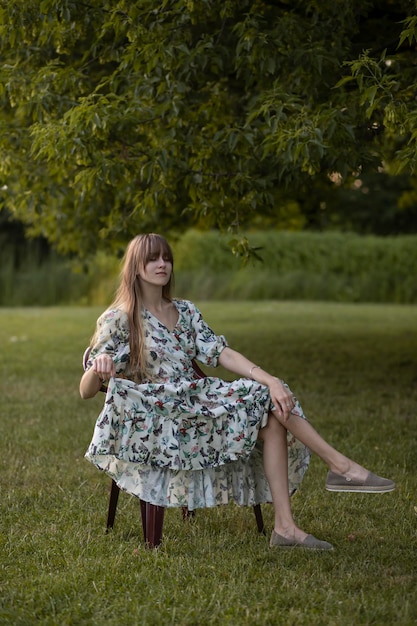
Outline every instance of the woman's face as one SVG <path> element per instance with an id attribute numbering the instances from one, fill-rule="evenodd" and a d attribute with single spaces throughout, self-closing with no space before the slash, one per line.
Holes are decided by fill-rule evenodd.
<path id="1" fill-rule="evenodd" d="M 157 286 L 165 286 L 170 280 L 172 272 L 172 264 L 169 255 L 164 254 L 160 251 L 150 254 L 143 270 L 139 270 L 139 276 L 143 282 Z"/>

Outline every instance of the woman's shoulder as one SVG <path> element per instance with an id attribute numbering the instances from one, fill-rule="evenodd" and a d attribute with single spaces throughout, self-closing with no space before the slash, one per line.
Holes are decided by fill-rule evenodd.
<path id="1" fill-rule="evenodd" d="M 188 313 L 192 315 L 199 311 L 195 304 L 192 302 L 188 300 L 180 299 L 176 299 L 176 297 L 173 301 L 175 305 L 178 310 L 184 313 Z"/>
<path id="2" fill-rule="evenodd" d="M 118 328 L 128 328 L 128 318 L 127 313 L 122 309 L 117 307 L 112 307 L 107 309 L 102 313 L 98 319 L 97 323 L 99 327 L 105 326 L 106 325 Z"/>
<path id="3" fill-rule="evenodd" d="M 90 358 L 94 358 L 99 354 L 103 352 L 112 355 L 115 351 L 119 352 L 129 343 L 129 327 L 127 314 L 121 309 L 114 307 L 109 307 L 98 317 L 95 333 L 91 340 L 92 349 L 90 354 Z"/>

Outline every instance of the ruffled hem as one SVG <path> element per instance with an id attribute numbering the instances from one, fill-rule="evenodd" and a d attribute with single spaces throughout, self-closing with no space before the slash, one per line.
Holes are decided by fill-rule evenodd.
<path id="1" fill-rule="evenodd" d="M 96 466 L 104 471 L 125 491 L 155 505 L 166 507 L 186 507 L 190 510 L 227 504 L 232 501 L 241 506 L 252 506 L 272 501 L 269 485 L 263 470 L 262 457 L 262 443 L 257 443 L 249 458 L 240 460 L 220 466 L 191 471 L 151 468 L 122 460 L 112 455 L 95 455 L 88 451 L 85 457 Z M 308 467 L 310 455 L 308 449 L 294 438 L 290 437 L 289 442 L 291 453 L 289 460 L 289 494 L 293 495 L 299 486 Z"/>

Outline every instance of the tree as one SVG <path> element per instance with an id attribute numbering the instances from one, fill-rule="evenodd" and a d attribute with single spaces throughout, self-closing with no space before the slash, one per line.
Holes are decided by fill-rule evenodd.
<path id="1" fill-rule="evenodd" d="M 235 229 L 260 215 L 275 214 L 296 196 L 302 205 L 315 187 L 331 188 L 335 172 L 348 185 L 356 175 L 379 170 L 413 173 L 416 162 L 417 114 L 415 104 L 417 19 L 415 2 L 404 0 L 237 0 L 40 0 L 2 0 L 0 16 L 2 129 L 0 170 L 3 206 L 28 226 L 30 233 L 47 237 L 61 252 L 83 254 L 105 246 L 121 247 L 137 231 L 183 229 L 192 224 Z M 241 252 L 247 251 L 245 242 L 237 246 Z"/>

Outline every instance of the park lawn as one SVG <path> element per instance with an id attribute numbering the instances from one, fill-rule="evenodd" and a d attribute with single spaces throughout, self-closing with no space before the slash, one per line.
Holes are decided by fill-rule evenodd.
<path id="1" fill-rule="evenodd" d="M 183 522 L 178 510 L 166 511 L 163 547 L 152 552 L 143 546 L 137 500 L 121 493 L 115 528 L 107 535 L 105 529 L 109 479 L 83 459 L 104 396 L 82 402 L 78 394 L 82 355 L 100 310 L 92 308 L 0 309 L 1 382 L 0 493 L 0 624 L 17 626 L 34 624 L 51 625 L 299 625 L 417 624 L 416 521 L 417 307 L 409 306 L 268 302 L 198 303 L 215 332 L 226 334 L 230 344 L 290 383 L 315 426 L 335 446 L 382 475 L 392 477 L 399 485 L 395 492 L 383 495 L 333 494 L 324 491 L 326 467 L 315 457 L 299 492 L 292 498 L 295 518 L 303 528 L 335 545 L 333 553 L 311 553 L 300 550 L 270 551 L 267 538 L 257 534 L 252 510 L 230 506 L 199 511 L 193 521 Z M 272 528 L 272 506 L 262 507 L 269 532 Z"/>

